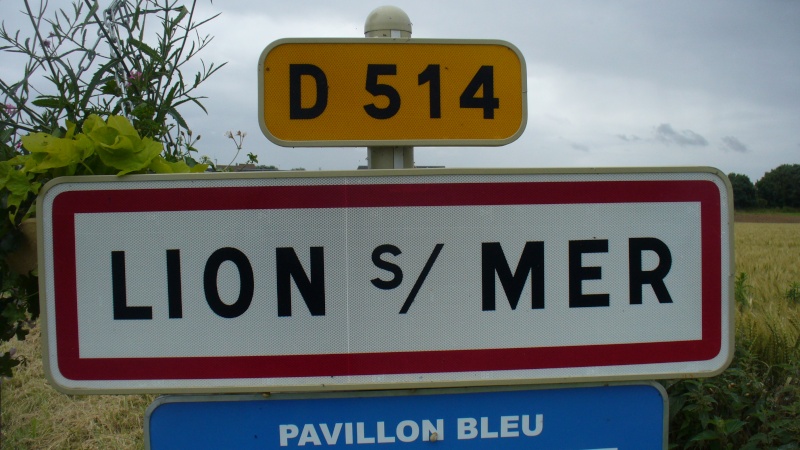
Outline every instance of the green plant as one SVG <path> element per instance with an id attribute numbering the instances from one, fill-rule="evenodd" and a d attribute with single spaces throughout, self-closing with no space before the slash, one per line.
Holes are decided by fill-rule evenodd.
<path id="1" fill-rule="evenodd" d="M 196 1 L 190 1 L 188 7 L 178 0 L 112 0 L 108 8 L 100 12 L 98 0 L 74 0 L 70 7 L 49 13 L 47 0 L 42 0 L 34 7 L 31 0 L 23 0 L 22 6 L 28 30 L 9 30 L 5 21 L 0 26 L 0 49 L 9 67 L 21 67 L 18 81 L 0 80 L 0 342 L 14 337 L 24 338 L 31 322 L 39 315 L 36 270 L 11 270 L 10 258 L 22 247 L 29 245 L 20 228 L 25 220 L 35 216 L 35 198 L 43 184 L 56 176 L 73 175 L 203 171 L 207 166 L 194 160 L 197 140 L 179 110 L 190 103 L 205 110 L 196 91 L 201 84 L 224 65 L 206 64 L 202 61 L 192 77 L 185 77 L 183 73 L 212 39 L 198 30 L 213 17 L 199 21 L 195 16 Z M 0 376 L 10 376 L 12 367 L 20 362 L 7 350 L 0 357 Z"/>
<path id="2" fill-rule="evenodd" d="M 0 114 L 0 138 L 6 146 L 17 146 L 22 133 L 39 131 L 54 134 L 66 131 L 58 127 L 62 121 L 74 123 L 79 131 L 90 113 L 102 116 L 123 115 L 130 117 L 141 135 L 165 143 L 164 156 L 171 161 L 183 159 L 191 166 L 195 150 L 188 125 L 178 109 L 189 102 L 206 111 L 195 92 L 201 84 L 224 65 L 206 64 L 201 60 L 201 67 L 192 78 L 186 79 L 182 71 L 211 41 L 212 37 L 199 34 L 199 28 L 213 18 L 197 21 L 194 13 L 196 1 L 188 8 L 176 0 L 116 0 L 100 15 L 97 1 L 73 1 L 71 10 L 60 9 L 51 17 L 46 17 L 48 2 L 42 1 L 36 9 L 24 0 L 25 13 L 32 29 L 28 36 L 19 31 L 9 33 L 4 22 L 0 30 L 1 51 L 22 56 L 26 61 L 19 81 L 12 83 L 0 80 L 0 92 L 5 98 L 4 114 Z M 155 21 L 160 26 L 156 33 L 149 32 L 148 25 Z"/>
<path id="3" fill-rule="evenodd" d="M 19 220 L 35 216 L 35 198 L 44 183 L 56 177 L 93 174 L 165 173 L 202 172 L 207 168 L 205 164 L 196 164 L 191 167 L 183 161 L 170 162 L 162 156 L 163 144 L 146 137 L 142 138 L 128 119 L 120 116 L 110 116 L 106 122 L 96 115 L 90 115 L 83 123 L 83 132 L 76 133 L 76 124 L 67 123 L 66 132 L 62 138 L 46 133 L 32 133 L 21 138 L 22 147 L 26 152 L 6 161 L 0 161 L 0 195 L 3 199 L 4 227 L 11 228 Z M 12 233 L 4 237 L 3 241 L 10 240 L 5 259 L 0 263 L 2 288 L 0 292 L 0 328 L 3 341 L 15 336 L 21 339 L 27 334 L 26 323 L 38 317 L 38 304 L 35 274 L 17 273 L 9 269 L 8 255 L 12 255 L 19 244 L 14 244 L 13 239 L 23 240 Z M 0 375 L 9 376 L 11 367 L 15 366 L 16 362 L 7 351 L 0 360 Z"/>
<path id="4" fill-rule="evenodd" d="M 747 341 L 737 345 L 733 364 L 724 372 L 715 378 L 675 380 L 663 382 L 670 396 L 669 410 L 670 418 L 669 440 L 670 448 L 707 450 L 728 449 L 800 449 L 800 423 L 797 418 L 800 413 L 800 362 L 796 361 L 779 365 L 770 365 L 756 357 L 748 348 Z"/>
<path id="5" fill-rule="evenodd" d="M 786 293 L 785 298 L 791 303 L 796 305 L 800 305 L 800 282 L 793 282 L 790 286 Z"/>
<path id="6" fill-rule="evenodd" d="M 749 283 L 747 274 L 744 272 L 740 272 L 736 277 L 734 283 L 734 295 L 736 304 L 742 307 L 748 307 L 752 306 L 753 299 L 752 298 L 752 287 Z"/>
<path id="7" fill-rule="evenodd" d="M 234 170 L 232 165 L 238 156 L 241 151 L 243 147 L 243 143 L 245 136 L 246 138 L 247 133 L 240 130 L 235 133 L 231 131 L 226 132 L 225 136 L 232 140 L 234 145 L 236 149 L 236 153 L 232 159 L 228 164 L 225 169 L 226 171 L 230 171 Z M 247 153 L 248 159 L 245 164 L 258 164 L 257 155 L 251 153 Z"/>

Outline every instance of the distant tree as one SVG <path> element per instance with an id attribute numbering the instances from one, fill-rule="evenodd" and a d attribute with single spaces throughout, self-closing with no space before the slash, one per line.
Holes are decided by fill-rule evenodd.
<path id="1" fill-rule="evenodd" d="M 750 208 L 756 206 L 757 202 L 756 190 L 754 185 L 746 174 L 729 173 L 728 177 L 732 186 L 734 207 L 736 209 Z"/>
<path id="2" fill-rule="evenodd" d="M 764 201 L 769 207 L 785 207 L 800 208 L 800 164 L 784 164 L 766 173 L 755 185 L 758 197 Z"/>

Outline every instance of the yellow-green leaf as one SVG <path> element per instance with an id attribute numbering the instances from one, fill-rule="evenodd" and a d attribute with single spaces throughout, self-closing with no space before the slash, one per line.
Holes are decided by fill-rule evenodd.
<path id="1" fill-rule="evenodd" d="M 160 156 L 153 159 L 149 167 L 149 169 L 156 173 L 184 173 L 190 171 L 187 165 L 181 161 L 182 162 L 171 163 Z M 180 166 L 181 163 L 185 168 Z"/>
<path id="2" fill-rule="evenodd" d="M 147 138 L 134 142 L 127 136 L 117 136 L 113 145 L 106 145 L 102 144 L 96 148 L 96 152 L 105 165 L 121 170 L 117 175 L 123 175 L 128 173 L 140 171 L 149 167 L 153 159 L 159 155 L 163 149 L 162 144 L 151 139 Z"/>
<path id="3" fill-rule="evenodd" d="M 156 173 L 202 173 L 207 169 L 208 165 L 206 164 L 196 164 L 191 167 L 184 161 L 170 162 L 166 160 L 163 157 L 159 156 L 153 160 L 149 168 L 149 169 Z"/>
<path id="4" fill-rule="evenodd" d="M 109 147 L 113 147 L 117 143 L 117 139 L 121 134 L 115 129 L 104 125 L 100 125 L 93 128 L 87 135 L 92 140 L 97 144 Z"/>
<path id="5" fill-rule="evenodd" d="M 207 164 L 196 164 L 190 168 L 190 172 L 195 173 L 203 173 L 208 169 L 209 165 Z"/>
<path id="6" fill-rule="evenodd" d="M 68 139 L 73 139 L 76 129 L 76 124 L 68 120 L 65 121 L 67 131 L 64 138 Z"/>
<path id="7" fill-rule="evenodd" d="M 21 205 L 28 197 L 31 194 L 35 195 L 38 190 L 38 183 L 35 183 L 28 179 L 28 176 L 21 171 L 12 169 L 6 173 L 5 183 L 5 187 L 9 192 L 7 199 L 7 204 L 9 208 L 9 218 L 14 221 Z"/>
<path id="8" fill-rule="evenodd" d="M 115 129 L 122 135 L 129 136 L 134 136 L 139 138 L 139 134 L 130 121 L 126 118 L 122 116 L 109 116 L 107 123 L 108 127 Z"/>
<path id="9" fill-rule="evenodd" d="M 10 170 L 7 175 L 5 186 L 12 195 L 21 196 L 25 196 L 30 192 L 32 192 L 32 184 L 27 175 L 20 171 L 16 170 Z"/>
<path id="10" fill-rule="evenodd" d="M 62 138 L 57 138 L 51 135 L 44 133 L 34 133 L 30 135 L 22 137 L 22 141 L 25 149 L 31 152 L 31 157 L 25 162 L 25 170 L 32 172 L 39 173 L 52 169 L 65 167 L 79 163 L 83 157 L 83 151 L 76 146 L 74 140 Z"/>
<path id="11" fill-rule="evenodd" d="M 95 114 L 91 114 L 83 123 L 82 131 L 86 134 L 90 133 L 99 126 L 105 126 L 105 122 L 99 116 Z"/>
<path id="12" fill-rule="evenodd" d="M 43 151 L 49 144 L 49 142 L 56 138 L 49 134 L 40 132 L 32 133 L 28 135 L 21 138 L 21 141 L 25 149 L 30 152 L 34 152 Z"/>
<path id="13" fill-rule="evenodd" d="M 81 152 L 82 156 L 82 160 L 85 160 L 95 153 L 95 149 L 96 147 L 93 141 L 84 134 L 81 134 L 76 137 L 75 142 L 76 148 Z"/>

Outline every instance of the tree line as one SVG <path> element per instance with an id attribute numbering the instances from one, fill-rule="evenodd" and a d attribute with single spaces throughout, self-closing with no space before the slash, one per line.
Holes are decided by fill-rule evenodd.
<path id="1" fill-rule="evenodd" d="M 754 184 L 747 175 L 734 173 L 727 174 L 732 186 L 735 209 L 762 208 L 800 208 L 800 164 L 783 164 L 768 172 Z"/>

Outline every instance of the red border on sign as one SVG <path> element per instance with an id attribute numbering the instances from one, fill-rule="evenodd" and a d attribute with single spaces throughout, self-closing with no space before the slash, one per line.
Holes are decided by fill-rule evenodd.
<path id="1" fill-rule="evenodd" d="M 489 183 L 228 187 L 69 191 L 58 194 L 53 201 L 52 211 L 56 339 L 58 370 L 65 378 L 73 380 L 122 380 L 229 379 L 442 373 L 571 368 L 705 361 L 718 357 L 722 343 L 722 233 L 720 191 L 714 182 L 700 180 L 672 181 L 525 182 Z M 79 344 L 75 225 L 75 214 L 91 213 L 326 208 L 456 206 L 573 204 L 657 203 L 696 202 L 701 207 L 702 297 L 702 336 L 700 340 L 558 347 L 273 356 L 118 358 L 81 358 Z"/>

